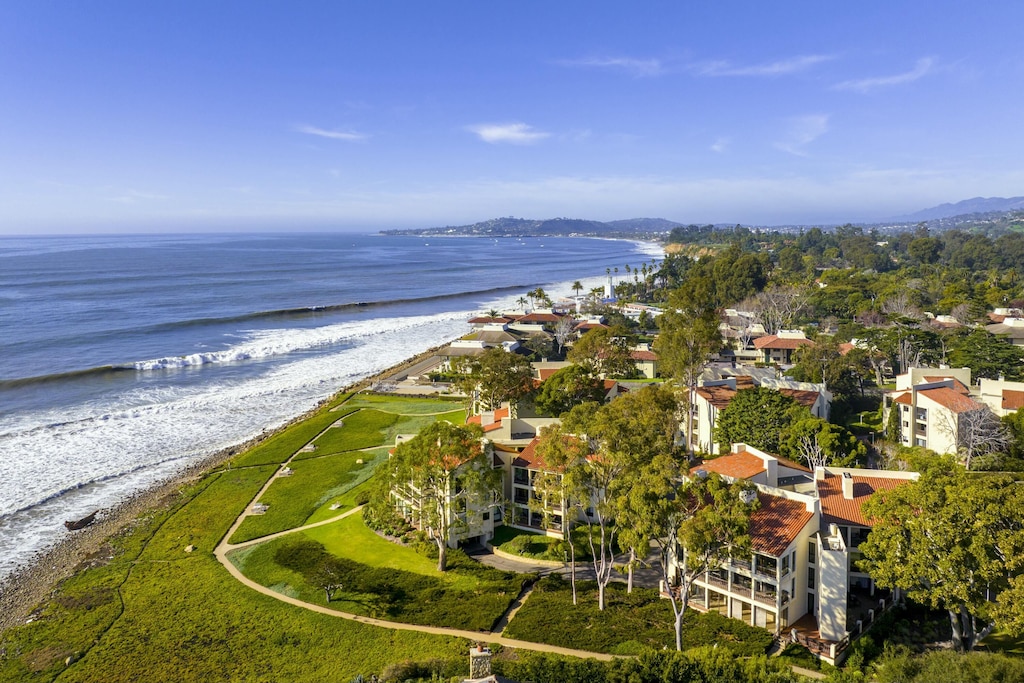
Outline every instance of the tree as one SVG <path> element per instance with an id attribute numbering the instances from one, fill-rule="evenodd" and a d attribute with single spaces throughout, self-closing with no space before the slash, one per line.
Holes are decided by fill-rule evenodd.
<path id="1" fill-rule="evenodd" d="M 536 332 L 528 337 L 525 343 L 526 348 L 530 350 L 535 357 L 539 359 L 545 359 L 551 356 L 554 346 L 551 337 L 544 333 Z"/>
<path id="2" fill-rule="evenodd" d="M 663 372 L 669 373 L 686 393 L 686 415 L 690 415 L 699 379 L 711 356 L 721 348 L 722 342 L 717 311 L 709 304 L 711 283 L 707 278 L 693 278 L 670 295 L 668 308 L 660 317 L 659 325 L 660 333 L 655 342 L 655 350 L 658 354 Z M 693 419 L 685 419 L 686 447 L 691 449 L 693 441 Z"/>
<path id="3" fill-rule="evenodd" d="M 567 356 L 567 360 L 583 367 L 594 376 L 611 377 L 629 377 L 636 373 L 636 368 L 631 356 L 630 344 L 625 330 L 618 328 L 595 328 L 585 333 L 572 347 Z"/>
<path id="4" fill-rule="evenodd" d="M 477 408 L 481 410 L 493 410 L 500 407 L 505 401 L 514 402 L 531 392 L 533 388 L 533 370 L 529 361 L 523 356 L 506 351 L 502 348 L 493 347 L 485 350 L 483 354 L 469 362 L 469 373 L 460 383 L 460 387 L 467 396 L 476 397 Z"/>
<path id="5" fill-rule="evenodd" d="M 852 433 L 843 427 L 809 415 L 793 421 L 784 432 L 779 451 L 781 455 L 799 461 L 803 461 L 812 471 L 819 466 L 852 467 L 865 458 L 867 451 L 866 446 Z"/>
<path id="6" fill-rule="evenodd" d="M 588 402 L 603 402 L 605 394 L 603 381 L 596 377 L 584 366 L 571 365 L 557 371 L 543 382 L 534 398 L 534 402 L 539 411 L 550 416 L 558 416 L 570 410 L 575 406 Z"/>
<path id="7" fill-rule="evenodd" d="M 494 506 L 496 492 L 500 487 L 500 474 L 491 468 L 488 456 L 482 447 L 480 430 L 456 425 L 443 421 L 436 421 L 423 429 L 413 439 L 397 445 L 387 464 L 388 480 L 392 485 L 391 495 L 408 509 L 413 522 L 438 548 L 438 571 L 445 571 L 448 545 L 457 534 L 474 528 L 482 522 L 482 515 Z"/>
<path id="8" fill-rule="evenodd" d="M 954 367 L 970 367 L 972 378 L 982 378 L 997 379 L 1001 376 L 1012 381 L 1024 381 L 1024 349 L 1013 345 L 981 328 L 977 328 L 954 335 L 950 340 L 949 363 Z"/>
<path id="9" fill-rule="evenodd" d="M 580 290 L 582 292 L 583 286 L 579 280 L 575 280 L 572 285 L 572 288 L 578 297 Z"/>
<path id="10" fill-rule="evenodd" d="M 751 484 L 741 481 L 730 483 L 714 473 L 705 476 L 688 477 L 679 492 L 666 492 L 656 518 L 663 532 L 655 537 L 659 548 L 663 577 L 672 607 L 677 651 L 682 649 L 682 625 L 689 602 L 691 585 L 710 569 L 733 557 L 740 559 L 750 557 L 750 516 L 758 505 L 758 499 Z M 680 561 L 675 562 L 681 547 L 684 551 Z M 676 569 L 674 574 L 669 572 L 673 564 Z"/>
<path id="11" fill-rule="evenodd" d="M 729 452 L 732 443 L 744 443 L 770 452 L 779 453 L 781 443 L 782 431 L 790 426 L 795 420 L 809 414 L 807 410 L 801 406 L 792 398 L 774 390 L 759 386 L 739 391 L 726 407 L 719 413 L 715 428 L 715 439 L 719 446 L 721 452 Z"/>
<path id="12" fill-rule="evenodd" d="M 873 525 L 867 540 L 858 547 L 865 557 L 861 564 L 879 585 L 904 590 L 911 599 L 948 612 L 956 650 L 967 651 L 1006 616 L 998 610 L 990 615 L 990 599 L 1011 585 L 1019 588 L 1024 561 L 1024 489 L 1006 476 L 982 477 L 972 476 L 949 460 L 943 460 L 925 469 L 918 481 L 878 492 L 863 505 L 863 512 Z M 1014 609 L 1018 615 L 1024 605 L 1017 603 Z"/>
<path id="13" fill-rule="evenodd" d="M 804 307 L 806 302 L 805 296 L 802 290 L 796 287 L 788 286 L 783 287 L 773 286 L 756 294 L 750 299 L 749 309 L 754 315 L 754 320 L 763 326 L 767 334 L 775 334 L 781 329 L 790 329 L 793 323 Z"/>
<path id="14" fill-rule="evenodd" d="M 959 412 L 943 412 L 938 428 L 954 441 L 959 459 L 968 471 L 977 464 L 977 458 L 1005 452 L 1010 443 L 1009 433 L 1000 419 L 985 406 L 979 405 L 976 409 Z"/>
<path id="15" fill-rule="evenodd" d="M 550 515 L 552 509 L 557 508 L 562 511 L 562 530 L 570 553 L 570 576 L 574 606 L 578 599 L 576 585 L 576 552 L 573 534 L 574 520 L 583 515 L 590 504 L 589 478 L 586 471 L 588 457 L 591 453 L 588 442 L 567 433 L 559 423 L 542 428 L 536 451 L 538 457 L 544 466 L 534 479 L 534 488 L 538 497 L 530 503 L 539 508 L 545 516 Z"/>
<path id="16" fill-rule="evenodd" d="M 560 317 L 554 328 L 553 333 L 556 344 L 557 342 L 559 356 L 562 355 L 564 347 L 572 337 L 576 326 L 576 321 L 568 315 Z"/>
<path id="17" fill-rule="evenodd" d="M 316 586 L 325 591 L 327 603 L 331 602 L 336 591 L 342 587 L 342 580 L 346 566 L 338 558 L 328 555 L 324 557 L 313 572 L 311 582 Z"/>
<path id="18" fill-rule="evenodd" d="M 641 470 L 658 454 L 672 453 L 676 426 L 672 417 L 676 404 L 670 392 L 661 387 L 649 386 L 639 391 L 624 395 L 603 406 L 592 403 L 577 406 L 565 416 L 563 423 L 567 431 L 586 439 L 591 452 L 585 463 L 566 476 L 578 477 L 590 493 L 591 517 L 589 537 L 598 589 L 599 610 L 605 608 L 605 591 L 614 570 L 615 539 L 621 527 L 615 524 L 624 507 L 623 500 L 638 483 Z"/>

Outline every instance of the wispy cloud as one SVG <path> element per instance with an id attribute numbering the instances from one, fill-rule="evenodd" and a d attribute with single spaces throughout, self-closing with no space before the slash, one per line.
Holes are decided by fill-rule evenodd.
<path id="1" fill-rule="evenodd" d="M 499 144 L 503 143 L 525 145 L 534 144 L 550 136 L 547 132 L 539 131 L 524 123 L 518 123 L 492 124 L 480 124 L 468 126 L 467 130 L 474 133 L 482 140 L 491 144 Z"/>
<path id="2" fill-rule="evenodd" d="M 590 57 L 586 58 L 567 60 L 558 60 L 556 63 L 562 66 L 573 68 L 607 69 L 625 72 L 636 77 L 651 77 L 661 75 L 666 70 L 663 62 L 656 58 L 649 58 L 645 59 L 628 57 Z"/>
<path id="3" fill-rule="evenodd" d="M 927 57 L 918 60 L 913 69 L 902 73 L 889 76 L 867 78 L 844 81 L 832 86 L 837 90 L 848 90 L 865 93 L 878 88 L 900 85 L 916 81 L 932 72 L 936 63 L 935 58 Z"/>
<path id="4" fill-rule="evenodd" d="M 294 126 L 294 130 L 301 133 L 337 140 L 355 142 L 367 140 L 369 136 L 365 134 L 352 131 L 332 130 L 325 129 L 309 125 L 302 124 Z"/>
<path id="5" fill-rule="evenodd" d="M 775 143 L 775 147 L 783 151 L 799 156 L 807 156 L 805 147 L 828 131 L 829 116 L 825 114 L 814 114 L 797 117 L 790 120 L 788 130 L 783 140 Z"/>
<path id="6" fill-rule="evenodd" d="M 710 150 L 717 153 L 723 153 L 727 150 L 731 143 L 731 139 L 727 137 L 720 137 L 710 146 Z"/>
<path id="7" fill-rule="evenodd" d="M 737 65 L 727 61 L 717 61 L 695 64 L 690 68 L 694 73 L 704 76 L 720 77 L 724 76 L 769 77 L 786 75 L 803 71 L 817 64 L 835 59 L 833 55 L 804 55 L 782 60 L 758 64 L 744 65 Z"/>

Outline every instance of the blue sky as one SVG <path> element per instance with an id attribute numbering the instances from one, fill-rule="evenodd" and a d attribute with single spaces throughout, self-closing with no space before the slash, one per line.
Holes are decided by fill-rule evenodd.
<path id="1" fill-rule="evenodd" d="M 1024 196 L 1024 49 L 1017 33 L 1024 24 L 1024 3 L 902 2 L 421 2 L 60 2 L 8 0 L 0 4 L 0 233 L 268 229 L 375 229 L 463 224 L 498 216 L 616 219 L 645 216 L 700 223 L 803 224 L 872 220 L 977 196 Z"/>

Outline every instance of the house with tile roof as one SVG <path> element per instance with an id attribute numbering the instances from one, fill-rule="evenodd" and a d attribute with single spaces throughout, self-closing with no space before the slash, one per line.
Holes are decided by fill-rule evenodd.
<path id="1" fill-rule="evenodd" d="M 893 595 L 876 587 L 870 577 L 859 570 L 857 548 L 870 531 L 870 521 L 863 516 L 862 505 L 877 491 L 890 489 L 917 479 L 918 473 L 841 468 L 819 468 L 812 473 L 807 468 L 743 444 L 733 444 L 730 454 L 702 462 L 691 469 L 691 476 L 707 476 L 711 471 L 730 480 L 744 480 L 755 484 L 760 505 L 751 518 L 752 556 L 748 559 L 733 559 L 712 570 L 693 584 L 690 606 L 703 611 L 711 610 L 786 635 L 788 640 L 795 640 L 832 664 L 843 658 L 850 643 L 865 631 L 883 610 L 894 604 Z"/>
<path id="2" fill-rule="evenodd" d="M 978 399 L 987 405 L 998 416 L 1002 417 L 1012 413 L 1024 407 L 1024 382 L 981 378 L 978 393 Z"/>
<path id="3" fill-rule="evenodd" d="M 715 437 L 715 428 L 719 413 L 726 408 L 739 391 L 760 386 L 773 389 L 791 397 L 809 410 L 813 416 L 828 420 L 830 412 L 832 395 L 824 384 L 807 383 L 775 377 L 774 373 L 754 372 L 752 368 L 751 374 L 733 374 L 721 379 L 702 379 L 695 393 L 694 404 L 691 408 L 693 442 L 691 446 L 694 451 L 714 454 L 719 452 Z"/>
<path id="4" fill-rule="evenodd" d="M 885 395 L 884 406 L 886 421 L 891 410 L 898 410 L 901 442 L 905 446 L 918 446 L 927 448 L 941 454 L 954 454 L 958 452 L 961 428 L 976 412 L 989 410 L 987 405 L 970 397 L 970 369 L 940 369 L 916 368 L 897 378 L 897 390 Z"/>
<path id="5" fill-rule="evenodd" d="M 753 341 L 754 348 L 761 354 L 761 361 L 768 364 L 785 365 L 791 365 L 793 352 L 804 346 L 813 345 L 814 341 L 808 340 L 802 330 L 779 330 L 777 334 L 761 336 Z"/>

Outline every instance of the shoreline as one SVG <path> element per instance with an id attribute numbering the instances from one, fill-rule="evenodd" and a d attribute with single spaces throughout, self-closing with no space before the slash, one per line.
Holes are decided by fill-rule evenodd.
<path id="1" fill-rule="evenodd" d="M 254 438 L 222 449 L 186 466 L 179 472 L 146 488 L 134 492 L 113 507 L 102 511 L 98 521 L 83 529 L 71 532 L 52 546 L 38 552 L 0 581 L 0 633 L 31 620 L 34 612 L 53 596 L 63 582 L 80 572 L 109 559 L 107 543 L 149 512 L 174 504 L 182 487 L 210 475 L 229 460 L 277 434 L 306 419 L 341 394 L 363 390 L 435 355 L 445 344 L 431 348 L 384 370 L 359 380 L 336 391 L 309 410 L 289 420 L 276 429 L 267 431 Z"/>

